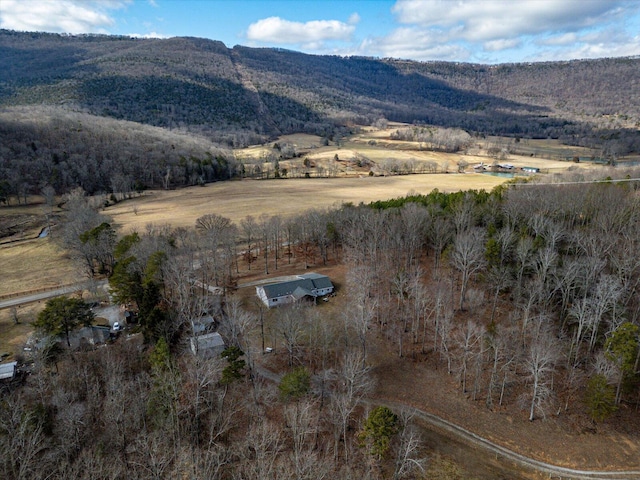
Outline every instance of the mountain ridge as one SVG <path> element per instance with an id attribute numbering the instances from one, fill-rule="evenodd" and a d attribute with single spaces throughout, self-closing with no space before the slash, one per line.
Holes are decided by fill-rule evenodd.
<path id="1" fill-rule="evenodd" d="M 596 129 L 634 129 L 640 125 L 638 110 L 640 95 L 633 72 L 640 68 L 640 59 L 626 58 L 489 65 L 450 62 L 311 55 L 289 50 L 236 46 L 229 48 L 221 41 L 189 37 L 162 39 L 11 32 L 3 29 L 0 33 L 0 106 L 45 104 L 61 105 L 98 115 L 169 128 L 185 128 L 225 142 L 223 132 L 242 132 L 257 139 L 299 131 L 326 135 L 338 125 L 372 122 L 381 117 L 396 121 L 460 127 L 476 133 L 534 137 L 574 138 L 588 136 Z"/>

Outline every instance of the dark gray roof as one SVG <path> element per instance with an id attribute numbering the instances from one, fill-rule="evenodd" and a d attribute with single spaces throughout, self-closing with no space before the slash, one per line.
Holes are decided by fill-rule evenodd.
<path id="1" fill-rule="evenodd" d="M 223 348 L 225 345 L 224 341 L 222 337 L 218 332 L 202 335 L 194 337 L 199 349 L 205 349 Z"/>
<path id="2" fill-rule="evenodd" d="M 192 353 L 208 358 L 218 355 L 225 350 L 225 344 L 223 339 L 218 332 L 195 336 L 190 339 Z"/>
<path id="3" fill-rule="evenodd" d="M 308 273 L 310 274 L 300 275 L 300 279 L 272 284 L 262 286 L 268 298 L 275 298 L 293 294 L 299 289 L 303 289 L 297 294 L 305 293 L 301 296 L 309 295 L 313 296 L 313 290 L 333 287 L 329 277 L 315 273 Z"/>
<path id="4" fill-rule="evenodd" d="M 298 300 L 305 297 L 306 296 L 315 296 L 311 290 L 299 286 L 293 291 L 292 296 L 297 300 Z"/>

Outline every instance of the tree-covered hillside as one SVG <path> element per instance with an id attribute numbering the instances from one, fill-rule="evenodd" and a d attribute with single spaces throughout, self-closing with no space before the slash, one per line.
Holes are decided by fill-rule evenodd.
<path id="1" fill-rule="evenodd" d="M 637 106 L 640 102 L 635 76 L 640 60 L 631 58 L 490 66 L 444 62 L 419 62 L 357 57 L 315 56 L 284 50 L 237 47 L 230 49 L 220 42 L 195 38 L 141 39 L 107 36 L 78 36 L 0 31 L 0 106 L 45 104 L 61 105 L 99 115 L 173 129 L 182 127 L 230 144 L 247 144 L 275 134 L 304 131 L 330 136 L 336 125 L 372 122 L 381 117 L 397 121 L 460 127 L 472 132 L 530 137 L 560 137 L 572 143 L 601 147 L 604 142 L 615 143 L 616 153 L 638 150 L 637 127 L 640 121 Z"/>

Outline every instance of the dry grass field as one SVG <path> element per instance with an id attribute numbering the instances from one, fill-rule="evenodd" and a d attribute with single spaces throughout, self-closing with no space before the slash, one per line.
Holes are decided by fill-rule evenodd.
<path id="1" fill-rule="evenodd" d="M 313 208 L 324 208 L 349 202 L 358 203 L 403 196 L 411 192 L 427 194 L 435 188 L 445 192 L 473 189 L 491 190 L 506 179 L 480 174 L 426 174 L 386 177 L 315 178 L 309 179 L 252 180 L 222 182 L 200 187 L 193 187 L 172 191 L 151 191 L 138 198 L 117 204 L 104 210 L 124 232 L 143 228 L 147 223 L 168 224 L 175 226 L 194 226 L 197 218 L 207 213 L 216 213 L 238 222 L 247 216 L 273 215 L 292 216 Z"/>
<path id="2" fill-rule="evenodd" d="M 2 272 L 2 280 L 0 284 L 0 297 L 10 294 L 29 291 L 38 288 L 54 288 L 66 284 L 73 283 L 77 276 L 77 272 L 70 261 L 68 256 L 51 238 L 43 238 L 24 241 L 12 244 L 4 245 L 0 248 L 0 272 Z"/>
<path id="3" fill-rule="evenodd" d="M 123 234 L 151 223 L 187 227 L 193 226 L 197 218 L 208 213 L 217 213 L 238 222 L 247 216 L 278 215 L 289 217 L 313 208 L 326 208 L 349 202 L 354 204 L 403 196 L 409 193 L 430 193 L 434 188 L 446 192 L 470 189 L 491 189 L 504 182 L 505 178 L 473 173 L 472 165 L 482 162 L 490 165 L 491 159 L 482 154 L 485 143 L 500 140 L 489 138 L 469 155 L 422 151 L 418 143 L 391 140 L 390 135 L 401 124 L 391 124 L 385 131 L 364 127 L 360 133 L 344 139 L 340 146 L 332 145 L 322 146 L 322 137 L 305 134 L 285 135 L 277 141 L 292 144 L 316 166 L 311 168 L 311 177 L 315 176 L 314 169 L 333 163 L 340 163 L 335 178 L 298 178 L 232 181 L 169 191 L 147 191 L 141 196 L 107 208 L 104 213 L 111 216 Z M 0 221 L 17 223 L 30 218 L 27 229 L 0 241 L 0 296 L 43 287 L 54 287 L 74 280 L 76 273 L 65 254 L 48 239 L 9 243 L 13 239 L 34 238 L 44 223 L 42 200 L 34 198 L 31 205 L 0 209 Z M 469 165 L 465 174 L 447 173 L 394 176 L 369 176 L 370 166 L 359 168 L 352 161 L 357 158 L 366 158 L 375 165 L 390 161 L 430 162 L 438 165 L 438 171 L 457 172 L 457 162 L 464 159 Z M 513 155 L 507 161 L 516 167 L 529 166 L 540 168 L 549 173 L 564 171 L 570 168 L 589 169 L 591 165 L 551 160 L 545 158 Z M 274 151 L 272 143 L 236 150 L 237 157 L 250 162 Z M 529 146 L 554 155 L 570 151 L 554 140 L 522 140 Z M 283 168 L 294 162 L 302 163 L 302 158 L 280 162 Z M 340 162 L 333 161 L 337 154 Z"/>

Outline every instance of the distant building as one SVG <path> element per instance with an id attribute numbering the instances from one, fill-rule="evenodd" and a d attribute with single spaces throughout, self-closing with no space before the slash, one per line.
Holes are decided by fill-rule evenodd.
<path id="1" fill-rule="evenodd" d="M 92 348 L 98 345 L 106 344 L 111 339 L 111 331 L 109 327 L 95 326 L 90 326 L 84 327 L 69 333 L 69 338 L 70 348 L 74 350 L 81 348 Z M 66 348 L 66 342 L 61 340 L 60 341 Z"/>
<path id="2" fill-rule="evenodd" d="M 333 292 L 334 287 L 329 278 L 325 275 L 314 273 L 307 273 L 309 274 L 298 275 L 296 279 L 288 281 L 280 282 L 256 287 L 256 294 L 267 307 L 272 307 L 295 302 L 306 297 L 314 299 L 329 294 Z"/>
<path id="3" fill-rule="evenodd" d="M 528 173 L 539 173 L 540 171 L 540 169 L 535 167 L 528 167 L 524 166 L 526 167 L 522 167 L 522 171 Z"/>
<path id="4" fill-rule="evenodd" d="M 226 346 L 222 337 L 218 332 L 211 333 L 202 335 L 192 336 L 190 342 L 191 351 L 195 355 L 205 358 L 212 358 L 220 355 L 225 350 Z"/>

